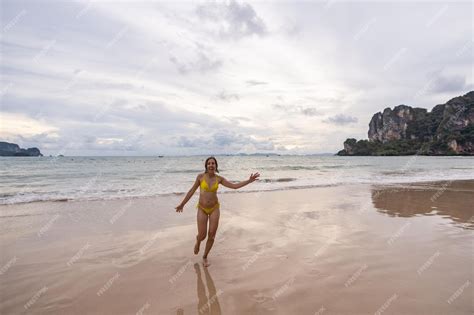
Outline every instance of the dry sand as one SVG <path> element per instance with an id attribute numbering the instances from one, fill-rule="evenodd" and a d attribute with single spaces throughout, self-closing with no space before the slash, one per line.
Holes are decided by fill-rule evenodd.
<path id="1" fill-rule="evenodd" d="M 366 314 L 473 314 L 473 250 L 474 180 L 406 185 L 377 186 L 359 185 L 254 193 L 220 194 L 221 220 L 215 244 L 209 257 L 212 265 L 205 270 L 200 263 L 200 257 L 192 254 L 196 231 L 195 220 L 195 197 L 188 203 L 183 214 L 174 213 L 174 207 L 183 196 L 83 202 L 46 202 L 1 206 L 0 314 L 38 313 L 59 314 Z"/>

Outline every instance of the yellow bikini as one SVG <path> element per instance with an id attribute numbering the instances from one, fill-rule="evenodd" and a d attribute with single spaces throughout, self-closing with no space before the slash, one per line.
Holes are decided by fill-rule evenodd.
<path id="1" fill-rule="evenodd" d="M 216 179 L 215 182 L 211 188 L 209 188 L 209 186 L 204 177 L 203 175 L 200 185 L 201 190 L 203 190 L 207 192 L 217 192 L 219 183 L 218 182 L 218 178 L 216 175 Z M 199 208 L 203 210 L 206 214 L 210 215 L 213 211 L 219 207 L 219 202 L 217 202 L 214 206 L 210 207 L 204 207 L 198 203 L 197 206 L 197 208 Z"/>
<path id="2" fill-rule="evenodd" d="M 200 185 L 201 189 L 202 189 L 207 192 L 217 192 L 218 188 L 218 178 L 216 175 L 216 180 L 214 184 L 210 189 L 206 181 L 204 176 L 203 175 Z"/>

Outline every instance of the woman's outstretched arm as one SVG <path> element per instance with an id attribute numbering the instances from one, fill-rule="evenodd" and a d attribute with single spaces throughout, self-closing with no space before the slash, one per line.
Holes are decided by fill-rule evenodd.
<path id="1" fill-rule="evenodd" d="M 253 173 L 251 174 L 248 180 L 236 183 L 234 183 L 230 182 L 223 177 L 221 177 L 221 184 L 226 187 L 233 189 L 238 189 L 247 185 L 257 180 L 260 175 L 258 172 L 254 174 Z"/>
<path id="2" fill-rule="evenodd" d="M 199 186 L 200 184 L 200 175 L 198 175 L 193 185 L 186 195 L 181 204 L 176 207 L 176 212 L 182 212 L 185 205 L 193 195 Z"/>

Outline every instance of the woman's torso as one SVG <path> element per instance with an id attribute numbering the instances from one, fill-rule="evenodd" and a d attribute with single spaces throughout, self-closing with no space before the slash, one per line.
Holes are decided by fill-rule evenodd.
<path id="1" fill-rule="evenodd" d="M 217 190 L 219 181 L 219 177 L 216 175 L 211 177 L 205 172 L 200 179 L 200 191 L 199 204 L 205 207 L 211 207 L 218 203 Z"/>

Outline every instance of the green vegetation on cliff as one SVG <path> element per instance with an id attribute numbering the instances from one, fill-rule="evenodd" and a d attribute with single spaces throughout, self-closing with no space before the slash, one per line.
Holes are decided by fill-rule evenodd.
<path id="1" fill-rule="evenodd" d="M 344 143 L 344 149 L 336 154 L 341 155 L 378 155 L 382 156 L 393 155 L 474 155 L 474 90 L 463 96 L 457 97 L 444 104 L 435 106 L 430 113 L 426 109 L 414 108 L 404 105 L 397 106 L 393 109 L 387 108 L 381 113 L 374 114 L 369 124 L 368 140 L 357 140 L 353 138 L 347 139 Z"/>
<path id="2" fill-rule="evenodd" d="M 381 141 L 357 140 L 353 138 L 349 138 L 344 143 L 345 148 L 350 147 L 350 150 L 345 149 L 338 152 L 337 155 L 372 156 L 388 156 L 411 155 L 458 155 L 446 142 L 437 140 L 428 142 L 423 142 L 416 140 L 393 140 L 383 144 Z"/>

